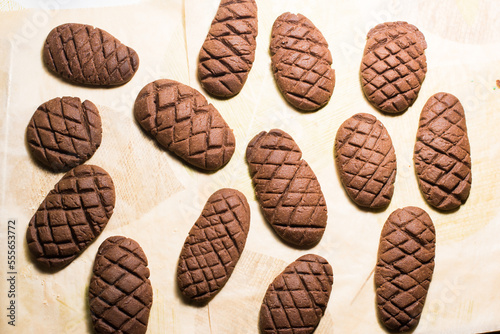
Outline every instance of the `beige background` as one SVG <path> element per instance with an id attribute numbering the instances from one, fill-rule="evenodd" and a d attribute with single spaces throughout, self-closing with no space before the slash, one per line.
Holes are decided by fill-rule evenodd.
<path id="1" fill-rule="evenodd" d="M 500 7 L 496 1 L 466 0 L 421 1 L 259 0 L 259 37 L 255 63 L 243 91 L 235 98 L 225 101 L 209 98 L 234 130 L 238 146 L 232 160 L 224 169 L 212 174 L 201 173 L 186 166 L 147 137 L 133 120 L 132 107 L 138 91 L 148 82 L 161 78 L 171 78 L 200 89 L 196 77 L 197 55 L 218 6 L 219 0 L 150 0 L 137 5 L 102 9 L 12 11 L 0 14 L 0 228 L 0 274 L 6 271 L 6 226 L 8 218 L 16 218 L 18 243 L 17 324 L 15 330 L 6 324 L 5 310 L 0 312 L 0 333 L 91 333 L 86 295 L 94 257 L 98 247 L 106 237 L 118 234 L 132 237 L 140 243 L 149 258 L 154 295 L 148 333 L 256 333 L 260 303 L 270 282 L 287 264 L 303 254 L 313 252 L 326 257 L 334 268 L 335 281 L 329 305 L 316 333 L 384 333 L 376 319 L 372 270 L 376 260 L 380 230 L 388 215 L 397 208 L 412 205 L 423 207 L 433 219 L 437 233 L 436 269 L 420 324 L 415 333 L 469 333 L 500 329 L 497 312 L 500 308 L 500 242 L 499 190 L 500 138 L 500 89 L 494 87 L 500 76 Z M 106 169 L 114 179 L 117 195 L 115 212 L 103 233 L 85 252 L 66 268 L 54 274 L 41 273 L 29 259 L 26 249 L 25 233 L 28 222 L 45 196 L 63 175 L 48 172 L 32 162 L 25 145 L 25 128 L 37 106 L 52 98 L 66 95 L 92 100 L 99 108 L 103 122 L 103 143 L 90 162 Z M 320 181 L 327 201 L 329 216 L 327 228 L 320 244 L 308 251 L 296 250 L 282 243 L 263 219 L 255 199 L 244 156 L 245 146 L 256 133 L 277 127 L 293 135 Z M 252 211 L 251 227 L 245 250 L 229 282 L 208 306 L 199 308 L 187 305 L 180 300 L 175 283 L 176 261 L 184 240 L 210 194 L 222 187 L 234 187 L 247 195 Z M 466 204 L 455 213 L 445 214 L 429 208 L 420 194 L 413 169 L 412 154 L 420 111 L 428 98 L 439 90 L 454 93 L 465 107 L 473 160 L 472 192 Z M 384 116 L 367 104 L 360 87 L 358 73 L 366 34 L 375 24 L 391 20 L 406 20 L 418 26 L 427 38 L 428 73 L 417 101 L 408 111 L 397 117 Z M 324 34 L 332 50 L 337 79 L 332 101 L 317 113 L 303 114 L 287 105 L 274 84 L 268 51 L 270 32 L 274 19 L 284 11 L 299 12 L 309 17 Z M 336 131 L 344 120 L 357 112 L 371 112 L 384 123 L 392 137 L 397 154 L 398 168 L 394 197 L 388 209 L 375 213 L 360 210 L 348 200 L 336 173 L 333 158 L 333 144 Z M 127 85 L 111 89 L 86 88 L 67 84 L 46 71 L 42 64 L 40 54 L 44 39 L 54 26 L 68 22 L 82 22 L 103 28 L 137 51 L 141 62 L 138 73 Z M 6 308 L 6 282 L 2 274 L 0 278 L 0 311 Z"/>

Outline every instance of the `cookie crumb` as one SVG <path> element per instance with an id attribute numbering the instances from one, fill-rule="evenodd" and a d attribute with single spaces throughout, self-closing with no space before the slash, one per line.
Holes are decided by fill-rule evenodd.
<path id="1" fill-rule="evenodd" d="M 496 80 L 496 85 L 499 89 L 500 87 L 500 80 Z"/>

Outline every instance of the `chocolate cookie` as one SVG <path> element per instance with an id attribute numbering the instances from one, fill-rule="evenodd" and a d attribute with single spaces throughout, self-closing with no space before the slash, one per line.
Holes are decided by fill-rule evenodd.
<path id="1" fill-rule="evenodd" d="M 78 97 L 64 97 L 53 99 L 39 106 L 31 119 L 27 129 L 27 140 L 29 149 L 32 155 L 44 165 L 53 171 L 66 171 L 85 162 L 92 156 L 100 145 L 102 137 L 102 128 L 100 115 L 95 105 L 87 100 L 82 103 Z"/>
<path id="2" fill-rule="evenodd" d="M 332 268 L 326 260 L 318 255 L 309 254 L 301 257 L 286 267 L 284 271 L 274 279 L 267 291 L 260 310 L 259 324 L 261 333 L 266 334 L 296 333 L 305 334 L 313 333 L 323 316 L 328 303 L 333 283 L 333 273 Z"/>
<path id="3" fill-rule="evenodd" d="M 68 172 L 63 177 L 48 194 L 29 223 L 26 236 L 29 249 L 36 261 L 46 267 L 57 269 L 68 265 L 96 239 L 105 227 L 113 212 L 115 201 L 115 191 L 113 181 L 107 172 L 99 167 L 91 165 L 81 165 Z"/>
<path id="4" fill-rule="evenodd" d="M 136 119 L 143 129 L 154 137 L 164 147 L 192 165 L 205 170 L 216 170 L 228 163 L 234 153 L 235 145 L 235 138 L 233 132 L 213 105 L 208 103 L 204 96 L 195 89 L 172 80 L 162 79 L 148 84 L 140 91 L 135 102 L 134 113 Z"/>
<path id="5" fill-rule="evenodd" d="M 322 34 L 311 21 L 301 14 L 284 13 L 276 19 L 272 29 L 272 36 L 270 47 L 272 67 L 277 85 L 286 100 L 295 108 L 306 111 L 315 111 L 326 105 L 330 99 L 335 85 L 335 71 L 331 68 L 332 62 L 332 57 L 328 48 L 328 44 Z"/>
<path id="6" fill-rule="evenodd" d="M 139 66 L 139 57 L 133 49 L 123 44 L 113 36 L 104 30 L 87 25 L 74 23 L 67 23 L 54 28 L 47 37 L 43 50 L 43 60 L 48 69 L 65 79 L 74 83 L 97 86 L 114 86 L 126 83 L 133 77 Z"/>
<path id="7" fill-rule="evenodd" d="M 359 113 L 351 117 L 342 124 L 337 132 L 335 143 L 335 159 L 342 183 L 349 197 L 359 206 L 374 209 L 383 208 L 389 205 L 393 194 L 397 166 L 395 152 L 390 136 L 383 124 L 372 115 L 363 113 Z"/>
<path id="8" fill-rule="evenodd" d="M 465 203 L 469 195 L 472 180 L 471 173 L 471 157 L 464 110 L 459 100 L 451 94 L 445 93 L 437 93 L 430 98 L 425 105 L 421 114 L 414 153 L 414 162 L 420 188 L 427 202 L 434 207 L 443 210 L 452 210 Z"/>
<path id="9" fill-rule="evenodd" d="M 177 282 L 181 292 L 184 296 L 196 302 L 201 303 L 207 302 L 220 291 L 229 279 L 244 248 L 250 225 L 250 208 L 244 195 L 239 191 L 232 189 L 221 189 L 210 196 L 200 216 L 191 230 L 185 242 L 180 255 L 177 271 Z"/>
<path id="10" fill-rule="evenodd" d="M 247 148 L 246 155 L 257 198 L 259 202 L 265 218 L 281 238 L 293 245 L 303 247 L 308 247 L 318 243 L 324 232 L 327 221 L 327 206 L 320 185 L 313 171 L 306 161 L 301 159 L 302 153 L 292 137 L 280 129 L 273 129 L 267 133 L 263 131 L 252 139 Z"/>
<path id="11" fill-rule="evenodd" d="M 426 74 L 427 66 L 425 51 L 427 45 L 423 34 L 414 26 L 405 22 L 388 22 L 378 25 L 369 31 L 360 70 L 362 87 L 366 97 L 372 105 L 384 112 L 391 113 L 397 113 L 405 111 L 413 104 L 417 97 Z"/>
<path id="12" fill-rule="evenodd" d="M 237 95 L 244 86 L 255 58 L 256 38 L 258 33 L 257 6 L 255 0 L 221 0 L 220 5 L 201 50 L 199 55 L 198 76 L 202 86 L 208 93 L 215 96 L 227 98 Z"/>
<path id="13" fill-rule="evenodd" d="M 389 330 L 401 332 L 408 331 L 416 327 L 420 319 L 434 269 L 435 241 L 435 230 L 432 220 L 424 210 L 416 207 L 407 207 L 394 211 L 387 220 L 382 230 L 378 254 L 378 260 L 374 275 L 379 319 Z"/>
<path id="14" fill-rule="evenodd" d="M 91 316 L 95 333 L 117 333 L 140 334 L 146 333 L 150 311 L 152 306 L 153 294 L 151 283 L 149 279 L 150 273 L 146 256 L 138 243 L 131 239 L 121 236 L 114 236 L 106 239 L 101 245 L 96 256 L 89 288 L 89 303 Z"/>

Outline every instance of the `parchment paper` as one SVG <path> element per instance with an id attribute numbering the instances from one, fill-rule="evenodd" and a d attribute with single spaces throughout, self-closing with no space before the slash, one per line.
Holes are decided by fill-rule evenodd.
<path id="1" fill-rule="evenodd" d="M 381 228 L 389 214 L 397 208 L 412 205 L 423 207 L 433 219 L 437 233 L 436 267 L 421 321 L 415 333 L 470 333 L 500 329 L 499 244 L 497 240 L 500 232 L 499 199 L 500 134 L 496 127 L 500 119 L 500 90 L 495 88 L 495 80 L 500 78 L 500 13 L 495 1 L 387 1 L 297 0 L 257 1 L 259 8 L 259 37 L 255 63 L 243 91 L 233 99 L 223 101 L 208 97 L 234 130 L 237 142 L 236 152 L 227 166 L 216 173 L 203 173 L 190 168 L 155 144 L 134 121 L 132 111 L 136 94 L 148 82 L 161 78 L 171 78 L 201 89 L 196 78 L 196 64 L 199 51 L 218 6 L 219 0 L 150 0 L 137 5 L 109 8 L 47 11 L 29 10 L 0 14 L 0 138 L 1 194 L 0 273 L 6 272 L 6 227 L 8 218 L 17 218 L 18 314 L 16 328 L 7 327 L 5 314 L 0 313 L 0 333 L 91 333 L 87 301 L 87 290 L 95 254 L 101 242 L 111 235 L 125 235 L 138 241 L 148 256 L 154 295 L 148 333 L 257 333 L 259 307 L 267 287 L 289 262 L 304 254 L 312 252 L 324 256 L 333 265 L 335 282 L 328 307 L 316 333 L 385 333 L 376 318 L 373 274 Z M 41 202 L 63 174 L 49 173 L 31 160 L 25 144 L 25 128 L 37 106 L 52 98 L 66 95 L 92 100 L 99 108 L 103 122 L 103 143 L 89 162 L 101 166 L 113 177 L 118 195 L 115 212 L 101 236 L 68 267 L 54 274 L 42 273 L 29 259 L 25 240 L 26 226 Z M 247 143 L 257 132 L 279 127 L 293 136 L 320 181 L 328 204 L 329 220 L 322 242 L 310 250 L 297 250 L 282 243 L 264 220 L 255 199 L 244 155 Z M 223 187 L 234 187 L 246 195 L 252 210 L 251 228 L 244 252 L 231 278 L 221 292 L 205 307 L 194 307 L 181 302 L 175 282 L 176 263 L 184 240 L 210 194 Z M 473 161 L 472 191 L 466 204 L 454 213 L 441 213 L 429 207 L 420 194 L 413 168 L 412 155 L 420 111 L 428 98 L 438 91 L 451 92 L 460 99 L 465 108 Z M 375 24 L 391 20 L 406 20 L 418 26 L 427 39 L 428 73 L 417 101 L 407 112 L 397 117 L 386 116 L 373 109 L 364 98 L 359 81 L 359 66 L 367 32 Z M 279 93 L 272 77 L 268 48 L 272 23 L 284 11 L 299 12 L 309 17 L 323 33 L 332 51 L 337 82 L 332 99 L 326 107 L 315 113 L 301 113 L 289 106 Z M 388 209 L 377 213 L 360 210 L 349 200 L 340 183 L 334 166 L 333 145 L 336 131 L 344 120 L 357 112 L 372 113 L 383 122 L 392 137 L 397 156 L 398 166 L 394 196 Z M 103 28 L 137 51 L 141 62 L 138 73 L 127 85 L 111 89 L 86 88 L 66 83 L 46 71 L 41 60 L 42 42 L 53 27 L 66 22 L 82 22 Z M 6 309 L 6 280 L 0 276 L 1 311 Z"/>

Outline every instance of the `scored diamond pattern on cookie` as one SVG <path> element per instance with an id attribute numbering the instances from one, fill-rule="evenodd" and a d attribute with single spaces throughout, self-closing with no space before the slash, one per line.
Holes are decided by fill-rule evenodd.
<path id="1" fill-rule="evenodd" d="M 115 194 L 113 182 L 109 174 L 100 167 L 89 165 L 81 165 L 68 172 L 55 186 L 46 197 L 29 223 L 27 234 L 27 240 L 29 249 L 38 262 L 48 267 L 55 268 L 60 268 L 72 262 L 102 232 L 113 212 L 115 201 Z"/>
<path id="2" fill-rule="evenodd" d="M 375 280 L 379 318 L 388 329 L 401 332 L 410 330 L 418 325 L 432 277 L 434 266 L 435 240 L 435 230 L 431 219 L 424 210 L 414 207 L 407 207 L 395 211 L 389 217 L 382 230 L 378 255 L 378 260 L 375 272 Z"/>
<path id="3" fill-rule="evenodd" d="M 326 203 L 319 183 L 314 173 L 306 161 L 301 159 L 302 154 L 299 148 L 291 136 L 281 130 L 273 129 L 267 133 L 263 132 L 256 136 L 248 145 L 246 156 L 257 197 L 265 217 L 279 236 L 289 243 L 299 246 L 310 246 L 320 241 L 326 226 L 327 216 Z"/>
<path id="4" fill-rule="evenodd" d="M 72 23 L 67 23 L 54 28 L 49 34 L 46 40 L 43 51 L 43 59 L 48 68 L 62 77 L 72 82 L 89 85 L 106 86 L 120 85 L 129 81 L 138 69 L 139 63 L 139 57 L 133 49 L 123 44 L 112 35 L 103 30 L 87 25 Z"/>
<path id="5" fill-rule="evenodd" d="M 301 257 L 291 264 L 272 282 L 267 291 L 260 310 L 260 328 L 262 333 L 267 334 L 276 333 L 280 334 L 291 333 L 309 334 L 314 332 L 324 314 L 331 292 L 333 281 L 333 272 L 331 267 L 325 259 L 317 255 L 309 254 Z"/>
<path id="6" fill-rule="evenodd" d="M 81 102 L 79 98 L 73 97 L 62 97 L 53 99 L 41 105 L 35 112 L 28 126 L 27 133 L 28 146 L 35 158 L 53 171 L 63 171 L 68 170 L 88 160 L 95 152 L 100 145 L 102 137 L 101 121 L 98 110 L 92 102 L 88 101 Z"/>
<path id="7" fill-rule="evenodd" d="M 199 55 L 198 75 L 202 86 L 211 95 L 223 97 L 232 97 L 240 92 L 247 78 L 255 58 L 256 40 L 258 31 L 257 18 L 257 6 L 254 0 L 222 0 L 205 41 Z"/>
<path id="8" fill-rule="evenodd" d="M 350 198 L 359 206 L 371 208 L 382 208 L 387 206 L 392 198 L 397 167 L 395 151 L 390 137 L 383 124 L 370 114 L 356 114 L 344 122 L 337 132 L 335 144 L 335 153 L 337 166 L 343 184 Z"/>
<path id="9" fill-rule="evenodd" d="M 277 84 L 286 100 L 296 108 L 307 111 L 314 111 L 327 104 L 333 92 L 335 81 L 335 71 L 331 68 L 332 62 L 332 57 L 328 48 L 328 44 L 322 34 L 309 19 L 300 14 L 285 13 L 278 17 L 273 25 L 270 49 L 272 58 L 272 67 Z"/>
<path id="10" fill-rule="evenodd" d="M 427 46 L 423 34 L 415 27 L 405 22 L 392 22 L 382 24 L 372 29 L 368 34 L 368 38 L 361 64 L 361 75 L 362 87 L 366 97 L 373 105 L 384 112 L 393 113 L 403 112 L 413 104 L 417 97 L 426 74 L 427 68 L 425 50 Z"/>
<path id="11" fill-rule="evenodd" d="M 421 191 L 429 204 L 439 209 L 446 210 L 452 210 L 465 203 L 469 195 L 472 181 L 471 166 L 470 145 L 468 140 L 464 109 L 456 97 L 447 93 L 437 93 L 430 98 L 422 110 L 414 153 L 415 166 Z"/>
<path id="12" fill-rule="evenodd" d="M 183 295 L 197 302 L 205 303 L 221 290 L 231 275 L 238 260 L 244 248 L 249 229 L 250 219 L 250 209 L 244 195 L 238 191 L 231 189 L 221 189 L 212 195 L 208 200 L 201 215 L 192 228 L 181 252 L 177 272 L 177 279 L 179 287 Z"/>
<path id="13" fill-rule="evenodd" d="M 147 326 L 153 298 L 151 283 L 149 279 L 150 273 L 147 267 L 147 258 L 138 243 L 131 239 L 119 236 L 114 236 L 105 240 L 100 247 L 96 256 L 91 280 L 89 288 L 89 301 L 91 316 L 96 333 L 120 333 L 135 334 L 146 333 Z"/>
<path id="14" fill-rule="evenodd" d="M 235 138 L 233 132 L 213 105 L 208 103 L 204 96 L 193 88 L 171 80 L 164 79 L 155 81 L 145 86 L 139 94 L 136 100 L 134 109 L 135 117 L 144 130 L 151 134 L 164 147 L 189 163 L 197 167 L 208 170 L 216 170 L 225 165 L 233 155 L 235 147 Z"/>

